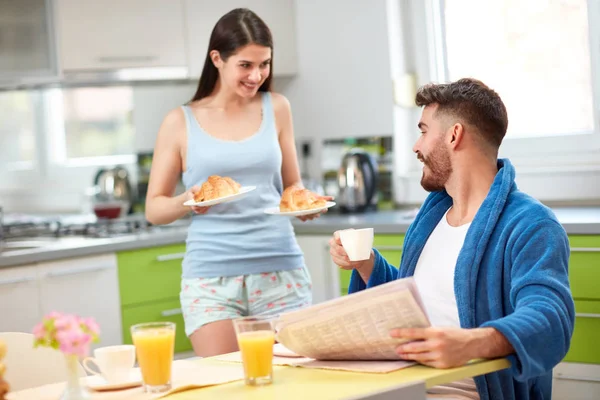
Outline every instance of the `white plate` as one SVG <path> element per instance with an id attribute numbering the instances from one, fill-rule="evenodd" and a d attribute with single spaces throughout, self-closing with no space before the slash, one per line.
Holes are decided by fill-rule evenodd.
<path id="1" fill-rule="evenodd" d="M 184 203 L 185 206 L 191 206 L 206 207 L 222 203 L 230 202 L 236 200 L 240 199 L 246 196 L 250 192 L 256 189 L 256 186 L 245 186 L 240 188 L 240 190 L 237 194 L 226 196 L 219 198 L 211 200 L 196 203 L 193 199 L 189 200 Z"/>
<path id="2" fill-rule="evenodd" d="M 292 217 L 309 215 L 318 213 L 329 208 L 334 206 L 337 203 L 328 201 L 325 206 L 313 209 L 296 211 L 284 212 L 280 211 L 279 207 L 272 207 L 264 210 L 264 213 L 273 215 L 290 216 Z"/>
<path id="3" fill-rule="evenodd" d="M 131 371 L 130 379 L 125 382 L 119 383 L 109 383 L 105 380 L 103 376 L 99 375 L 93 375 L 86 377 L 86 386 L 90 389 L 97 391 L 115 390 L 131 388 L 139 386 L 143 384 L 141 373 L 139 369 L 135 369 Z"/>

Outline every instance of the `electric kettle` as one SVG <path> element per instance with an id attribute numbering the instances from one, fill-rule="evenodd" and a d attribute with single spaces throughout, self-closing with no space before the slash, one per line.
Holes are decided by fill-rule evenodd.
<path id="1" fill-rule="evenodd" d="M 94 179 L 94 184 L 97 189 L 96 196 L 96 200 L 103 202 L 110 201 L 120 201 L 126 203 L 129 210 L 133 202 L 133 193 L 127 169 L 121 166 L 117 166 L 113 168 L 103 168 L 98 171 Z"/>
<path id="2" fill-rule="evenodd" d="M 356 148 L 349 151 L 343 156 L 337 176 L 338 185 L 339 189 L 336 198 L 340 211 L 348 213 L 355 212 L 363 212 L 370 208 L 376 204 L 376 199 L 378 172 L 377 162 L 370 154 L 361 149 Z"/>

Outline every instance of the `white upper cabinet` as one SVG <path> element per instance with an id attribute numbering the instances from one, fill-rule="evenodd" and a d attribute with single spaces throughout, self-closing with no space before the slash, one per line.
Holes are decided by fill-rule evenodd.
<path id="1" fill-rule="evenodd" d="M 57 76 L 56 62 L 54 48 L 55 44 L 50 0 L 0 0 L 0 82 L 6 82 L 39 81 Z"/>
<path id="2" fill-rule="evenodd" d="M 187 67 L 183 5 L 182 0 L 55 0 L 55 7 L 57 31 L 61 67 L 63 71 L 97 71 L 124 68 Z"/>
<path id="3" fill-rule="evenodd" d="M 211 32 L 220 17 L 233 9 L 241 7 L 248 8 L 257 14 L 269 27 L 272 33 L 274 44 L 273 74 L 277 76 L 290 76 L 297 73 L 297 52 L 296 39 L 295 0 L 221 0 L 217 1 L 199 0 L 185 0 L 185 15 L 189 50 L 188 54 L 190 70 L 190 75 L 196 79 L 200 76 L 205 60 Z"/>

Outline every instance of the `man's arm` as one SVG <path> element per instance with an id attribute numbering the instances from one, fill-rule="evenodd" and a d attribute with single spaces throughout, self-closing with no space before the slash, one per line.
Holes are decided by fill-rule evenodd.
<path id="1" fill-rule="evenodd" d="M 353 270 L 352 273 L 348 292 L 349 294 L 385 283 L 397 279 L 398 275 L 398 269 L 391 264 L 375 249 L 373 249 L 370 260 L 373 263 L 368 263 L 363 267 Z"/>
<path id="2" fill-rule="evenodd" d="M 484 323 L 482 327 L 492 327 L 502 334 L 515 350 L 510 357 L 516 380 L 523 380 L 548 372 L 563 359 L 569 348 L 574 325 L 575 312 L 573 299 L 570 291 L 568 275 L 569 245 L 567 236 L 562 227 L 554 220 L 546 219 L 532 223 L 509 245 L 511 250 L 511 281 L 510 300 L 515 312 L 502 318 Z"/>
<path id="3" fill-rule="evenodd" d="M 503 357 L 514 353 L 512 346 L 504 336 L 494 328 L 483 328 L 467 329 L 452 327 L 432 327 L 428 328 L 417 328 L 393 329 L 390 336 L 410 340 L 410 342 L 399 345 L 396 350 L 403 359 L 414 361 L 437 368 L 450 368 L 464 365 L 470 360 L 482 358 L 494 358 Z"/>

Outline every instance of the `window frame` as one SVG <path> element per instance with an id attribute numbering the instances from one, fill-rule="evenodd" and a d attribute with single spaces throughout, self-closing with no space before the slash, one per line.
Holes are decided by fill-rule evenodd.
<path id="1" fill-rule="evenodd" d="M 593 111 L 593 130 L 588 132 L 552 135 L 550 136 L 505 138 L 500 150 L 501 156 L 517 159 L 534 157 L 543 159 L 548 156 L 558 156 L 564 159 L 564 154 L 572 154 L 571 161 L 575 162 L 582 153 L 597 153 L 600 149 L 600 2 L 587 0 L 591 71 Z M 443 11 L 446 0 L 426 0 L 425 17 L 427 21 L 428 36 L 425 43 L 429 57 L 430 80 L 440 82 L 447 82 L 449 74 L 447 62 L 447 51 L 444 38 L 445 28 L 444 24 Z"/>

